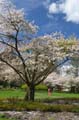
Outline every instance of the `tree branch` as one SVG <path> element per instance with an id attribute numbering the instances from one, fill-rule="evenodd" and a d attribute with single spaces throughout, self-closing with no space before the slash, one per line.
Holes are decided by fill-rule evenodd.
<path id="1" fill-rule="evenodd" d="M 26 72 L 25 68 L 26 70 L 26 65 L 24 60 L 21 54 L 20 55 L 20 51 L 18 49 L 18 40 L 17 39 L 19 30 L 18 32 L 17 30 L 16 37 L 14 37 L 15 43 L 15 47 L 8 43 L 2 40 L 1 42 L 0 40 L 1 43 L 6 45 L 12 48 L 17 52 L 18 56 L 20 59 L 23 65 L 25 76 L 28 82 L 29 82 L 28 79 L 28 77 L 30 81 L 30 75 L 28 69 L 26 74 Z M 4 34 L 0 34 L 2 36 L 3 36 L 7 37 L 8 36 Z"/>
<path id="2" fill-rule="evenodd" d="M 14 49 L 15 49 L 15 47 L 11 45 L 4 41 L 0 41 L 0 43 L 4 44 Z"/>
<path id="3" fill-rule="evenodd" d="M 5 60 L 4 59 L 0 57 L 0 61 L 1 61 L 5 63 L 16 72 L 23 81 L 26 82 L 22 75 L 23 75 L 22 72 L 19 71 L 13 66 Z"/>
<path id="4" fill-rule="evenodd" d="M 43 71 L 41 72 L 40 73 L 35 79 L 35 83 L 39 78 L 40 80 L 41 76 L 45 76 L 47 73 L 52 71 L 53 65 L 52 63 L 49 63 L 48 67 Z"/>
<path id="5" fill-rule="evenodd" d="M 27 83 L 29 83 L 30 79 L 30 75 L 28 69 L 27 67 L 26 69 L 26 66 L 25 61 L 20 52 L 18 49 L 18 38 L 19 30 L 16 31 L 15 42 L 15 49 L 18 55 L 18 56 L 20 59 L 22 63 L 24 71 L 25 77 L 27 79 Z"/>
<path id="6" fill-rule="evenodd" d="M 49 72 L 45 75 L 44 76 L 41 80 L 37 80 L 35 85 L 37 85 L 44 81 L 47 77 L 47 76 L 53 72 L 56 68 L 62 65 L 68 61 L 69 59 L 70 61 L 69 57 L 66 57 L 66 59 L 58 64 L 59 65 L 53 66 L 55 67 L 51 69 L 53 70 L 49 70 Z"/>

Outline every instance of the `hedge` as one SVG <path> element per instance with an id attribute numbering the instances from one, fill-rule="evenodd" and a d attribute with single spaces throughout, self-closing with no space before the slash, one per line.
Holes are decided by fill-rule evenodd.
<path id="1" fill-rule="evenodd" d="M 38 90 L 47 90 L 48 89 L 46 85 L 42 84 L 40 84 L 36 86 L 35 89 Z M 27 85 L 25 84 L 24 84 L 20 87 L 24 90 L 28 89 L 27 88 Z"/>
<path id="2" fill-rule="evenodd" d="M 55 112 L 64 112 L 62 111 L 71 112 L 79 112 L 79 105 L 75 105 L 61 104 L 49 104 L 41 102 L 27 102 L 20 99 L 9 98 L 11 99 L 0 100 L 0 110 L 3 111 L 9 111 L 7 110 L 14 111 L 45 111 L 43 112 L 47 111 L 50 112 L 48 111 Z"/>

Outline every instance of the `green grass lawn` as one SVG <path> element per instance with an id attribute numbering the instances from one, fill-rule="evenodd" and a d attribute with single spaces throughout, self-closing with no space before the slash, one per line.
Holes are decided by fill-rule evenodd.
<path id="1" fill-rule="evenodd" d="M 36 91 L 35 96 L 36 99 L 45 99 L 58 98 L 79 98 L 79 94 L 69 93 L 64 93 L 52 92 L 51 96 L 48 96 L 48 95 L 47 91 Z M 17 98 L 15 97 L 20 98 L 24 98 L 25 94 L 25 92 L 24 91 L 20 89 L 8 90 L 4 89 L 6 90 L 0 90 L 0 98 L 10 98 L 11 97 L 12 98 L 14 97 Z"/>
<path id="2" fill-rule="evenodd" d="M 71 93 L 66 93 L 60 92 L 62 93 L 56 92 L 52 92 L 51 96 L 48 96 L 48 93 L 46 91 L 42 91 L 40 92 L 36 92 L 36 97 L 35 95 L 36 99 L 42 99 L 40 98 L 44 99 L 49 98 L 49 99 L 54 98 L 79 98 L 79 94 Z"/>
<path id="3" fill-rule="evenodd" d="M 44 90 L 43 91 L 39 90 L 41 91 L 36 91 L 35 96 L 35 100 L 36 98 L 35 102 L 29 102 L 18 99 L 16 98 L 21 98 L 23 99 L 25 95 L 25 92 L 21 89 L 13 89 L 15 90 L 8 89 L 4 89 L 2 90 L 1 88 L 0 93 L 0 109 L 3 110 L 14 110 L 18 111 L 23 110 L 21 111 L 26 110 L 34 110 L 49 111 L 54 111 L 59 112 L 64 111 L 71 112 L 76 111 L 74 112 L 79 112 L 79 105 L 74 105 L 72 101 L 74 100 L 76 100 L 74 101 L 78 103 L 79 99 L 79 94 L 69 93 L 64 93 L 52 92 L 51 96 L 48 96 L 48 92 Z M 45 104 L 45 102 L 52 103 L 53 103 L 53 99 L 54 101 L 57 100 L 65 100 L 64 104 Z M 0 120 L 9 120 L 4 117 L 1 117 L 0 115 Z M 71 100 L 71 105 L 70 102 L 68 103 L 69 100 Z M 8 97 L 8 103 L 7 101 L 6 97 L 7 99 Z M 59 98 L 60 99 L 55 99 L 55 98 Z M 63 98 L 67 98 L 67 99 L 63 99 Z M 71 99 L 68 99 L 69 97 Z"/>
<path id="4" fill-rule="evenodd" d="M 66 93 L 60 92 L 61 93 L 57 92 L 52 92 L 51 96 L 48 96 L 48 93 L 44 91 L 45 92 L 36 92 L 36 98 L 40 98 L 38 99 L 43 98 L 79 98 L 79 94 L 70 93 Z"/>
<path id="5" fill-rule="evenodd" d="M 20 89 L 11 89 L 13 90 L 9 89 L 11 90 L 5 89 L 1 90 L 0 91 L 0 98 L 8 98 L 13 97 L 11 98 L 15 97 L 19 98 L 23 98 L 25 94 L 25 92 Z"/>

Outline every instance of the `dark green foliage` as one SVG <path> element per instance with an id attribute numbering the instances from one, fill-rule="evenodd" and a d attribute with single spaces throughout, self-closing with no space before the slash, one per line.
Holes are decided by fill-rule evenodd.
<path id="1" fill-rule="evenodd" d="M 37 99 L 38 102 L 49 103 L 63 103 L 61 104 L 65 103 L 66 104 L 79 103 L 79 98 L 74 98 L 76 97 L 72 98 L 54 98 L 48 99 L 50 98 L 46 99 Z"/>
<path id="2" fill-rule="evenodd" d="M 6 81 L 0 80 L 0 86 L 2 86 L 4 88 L 8 86 L 8 82 Z"/>
<path id="3" fill-rule="evenodd" d="M 10 88 L 15 88 L 19 87 L 19 83 L 16 82 L 18 81 L 13 81 L 15 80 L 11 81 L 10 82 L 9 84 Z"/>

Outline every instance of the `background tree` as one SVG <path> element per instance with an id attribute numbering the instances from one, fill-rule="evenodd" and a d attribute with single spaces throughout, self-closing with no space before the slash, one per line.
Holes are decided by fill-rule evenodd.
<path id="1" fill-rule="evenodd" d="M 54 37 L 57 35 L 47 35 L 35 38 L 33 38 L 32 34 L 34 34 L 36 32 L 37 28 L 38 27 L 29 22 L 25 19 L 23 10 L 17 10 L 16 8 L 12 3 L 8 2 L 8 4 L 6 3 L 4 8 L 7 10 L 0 13 L 0 38 L 1 48 L 5 48 L 0 51 L 0 60 L 14 70 L 14 71 L 25 84 L 27 84 L 28 88 L 27 93 L 25 97 L 25 99 L 30 100 L 34 100 L 35 88 L 35 86 L 39 84 L 45 80 L 48 75 L 52 72 L 59 66 L 67 61 L 69 56 L 71 56 L 73 53 L 74 49 L 76 50 L 78 47 L 78 41 L 66 40 L 62 37 L 64 36 Z M 28 41 L 29 39 L 29 43 Z"/>
<path id="2" fill-rule="evenodd" d="M 71 65 L 72 65 L 74 70 L 73 71 L 74 76 L 77 77 L 79 76 L 79 56 L 75 56 L 73 57 L 72 57 L 71 61 Z"/>

